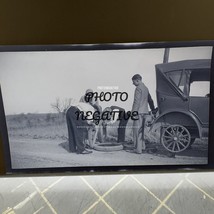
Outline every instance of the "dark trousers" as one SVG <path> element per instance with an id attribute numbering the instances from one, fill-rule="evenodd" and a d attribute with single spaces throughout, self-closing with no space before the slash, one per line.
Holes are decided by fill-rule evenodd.
<path id="1" fill-rule="evenodd" d="M 118 143 L 122 142 L 121 143 L 125 142 L 125 136 L 126 126 L 128 122 L 128 119 L 124 119 L 124 115 L 126 114 L 125 110 L 122 115 L 119 119 L 120 119 L 118 130 L 118 137 L 117 141 Z"/>
<path id="2" fill-rule="evenodd" d="M 85 133 L 87 132 L 86 125 L 87 127 L 87 122 L 82 120 L 81 117 L 77 120 L 77 117 L 76 112 L 80 112 L 78 108 L 72 106 L 72 107 L 69 108 L 66 114 L 66 118 L 67 124 L 68 132 L 69 148 L 70 152 L 80 152 L 84 151 L 85 148 L 83 140 L 84 140 Z"/>
<path id="3" fill-rule="evenodd" d="M 145 114 L 139 114 L 139 118 L 138 120 L 134 120 L 133 125 L 133 136 L 134 146 L 135 148 L 137 153 L 141 153 L 143 152 L 141 151 L 146 149 L 146 147 L 144 139 L 144 132 L 145 118 Z"/>

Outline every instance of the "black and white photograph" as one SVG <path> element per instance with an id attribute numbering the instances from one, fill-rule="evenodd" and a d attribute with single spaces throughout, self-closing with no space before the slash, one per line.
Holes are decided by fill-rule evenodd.
<path id="1" fill-rule="evenodd" d="M 98 49 L 94 46 L 87 45 L 85 50 L 83 45 L 73 50 L 64 50 L 10 51 L 0 52 L 0 83 L 6 122 L 11 165 L 11 169 L 22 169 L 76 167 L 134 166 L 175 165 L 203 165 L 208 164 L 210 85 L 212 46 L 166 47 L 150 48 L 142 47 L 137 44 L 129 45 L 123 43 L 122 48 L 109 48 Z"/>

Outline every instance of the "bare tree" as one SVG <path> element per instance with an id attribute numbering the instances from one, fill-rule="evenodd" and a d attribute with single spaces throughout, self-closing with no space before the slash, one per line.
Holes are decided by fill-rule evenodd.
<path id="1" fill-rule="evenodd" d="M 52 108 L 59 113 L 61 113 L 61 108 L 60 99 L 58 98 L 55 99 L 57 100 L 53 103 L 51 105 Z"/>
<path id="2" fill-rule="evenodd" d="M 62 100 L 62 107 L 63 113 L 64 115 L 70 106 L 71 106 L 72 102 L 73 99 L 71 98 L 66 98 Z"/>
<path id="3" fill-rule="evenodd" d="M 56 98 L 56 101 L 55 102 L 51 104 L 51 106 L 55 111 L 59 113 L 63 113 L 65 116 L 66 112 L 71 105 L 73 101 L 73 98 L 65 98 L 61 100 L 59 99 L 61 98 Z"/>

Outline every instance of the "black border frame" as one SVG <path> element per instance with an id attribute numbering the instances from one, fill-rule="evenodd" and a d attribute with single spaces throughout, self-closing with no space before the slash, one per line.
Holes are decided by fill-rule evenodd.
<path id="1" fill-rule="evenodd" d="M 86 51 L 109 50 L 139 49 L 150 49 L 167 48 L 186 47 L 209 46 L 213 46 L 211 62 L 210 93 L 209 128 L 208 157 L 208 164 L 202 165 L 151 165 L 141 166 L 137 165 L 127 166 L 109 166 L 65 167 L 39 168 L 12 169 L 11 165 L 11 161 L 9 145 L 9 138 L 8 138 L 6 121 L 3 104 L 3 100 L 0 86 L 0 129 L 2 137 L 4 153 L 4 159 L 6 164 L 5 168 L 7 174 L 42 173 L 65 173 L 67 172 L 75 174 L 77 173 L 86 174 L 94 174 L 99 173 L 103 174 L 110 173 L 134 173 L 154 171 L 171 171 L 175 170 L 188 171 L 196 171 L 203 170 L 205 171 L 214 169 L 214 101 L 214 40 L 208 40 L 206 41 L 188 41 L 160 42 L 131 43 L 118 43 L 96 44 L 84 44 L 62 45 L 20 45 L 4 46 L 0 46 L 0 52 L 21 52 L 48 51 Z"/>

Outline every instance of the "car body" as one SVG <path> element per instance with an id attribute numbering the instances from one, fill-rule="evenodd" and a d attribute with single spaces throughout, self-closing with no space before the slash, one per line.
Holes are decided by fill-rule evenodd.
<path id="1" fill-rule="evenodd" d="M 155 65 L 156 73 L 156 85 L 157 103 L 159 111 L 159 114 L 154 123 L 161 123 L 161 142 L 166 149 L 172 152 L 179 152 L 184 150 L 190 146 L 195 140 L 195 138 L 203 138 L 208 136 L 209 116 L 209 96 L 210 74 L 211 60 L 207 59 L 198 59 L 194 60 L 186 60 L 159 64 Z M 195 86 L 196 92 L 200 94 L 200 88 L 207 92 L 203 95 L 192 95 L 191 90 L 193 83 Z M 204 86 L 206 86 L 206 90 L 204 90 Z"/>

